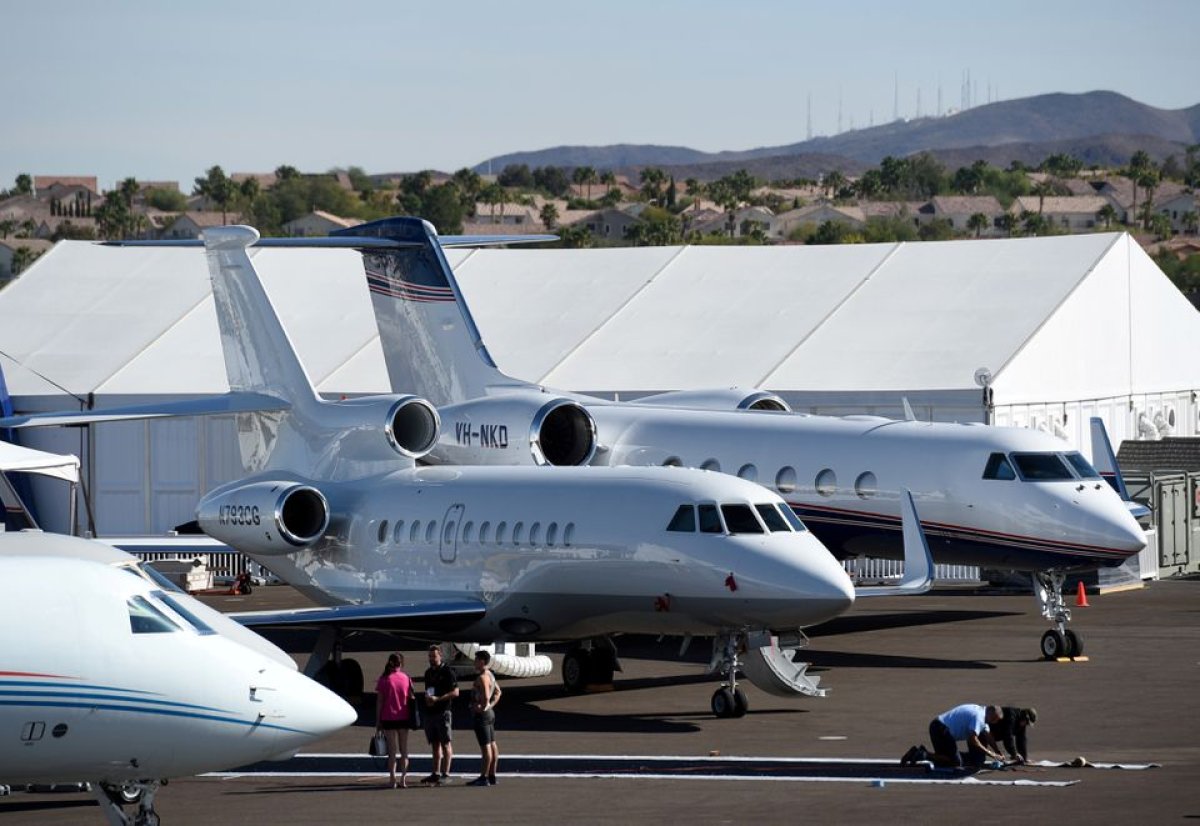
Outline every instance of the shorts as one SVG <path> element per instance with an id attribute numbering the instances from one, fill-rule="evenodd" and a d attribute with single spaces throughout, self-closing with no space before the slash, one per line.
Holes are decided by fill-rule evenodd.
<path id="1" fill-rule="evenodd" d="M 425 730 L 427 741 L 430 745 L 452 743 L 452 711 L 448 708 L 442 712 L 430 711 L 426 713 Z"/>
<path id="2" fill-rule="evenodd" d="M 474 721 L 474 731 L 478 744 L 482 747 L 495 742 L 495 733 L 494 729 L 495 721 L 495 715 L 493 710 L 490 709 L 481 713 L 476 713 Z"/>
<path id="3" fill-rule="evenodd" d="M 409 727 L 407 720 L 381 720 L 378 727 L 382 730 L 407 730 Z"/>

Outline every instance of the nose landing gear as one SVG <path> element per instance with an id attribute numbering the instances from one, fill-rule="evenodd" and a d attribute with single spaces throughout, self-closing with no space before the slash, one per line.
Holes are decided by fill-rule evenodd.
<path id="1" fill-rule="evenodd" d="M 1062 592 L 1062 586 L 1066 576 L 1061 572 L 1052 571 L 1033 573 L 1034 593 L 1039 605 L 1043 617 L 1055 624 L 1055 628 L 1045 632 L 1041 639 L 1041 653 L 1044 658 L 1050 660 L 1061 658 L 1077 658 L 1083 654 L 1083 639 L 1075 632 L 1066 627 L 1072 616 Z"/>

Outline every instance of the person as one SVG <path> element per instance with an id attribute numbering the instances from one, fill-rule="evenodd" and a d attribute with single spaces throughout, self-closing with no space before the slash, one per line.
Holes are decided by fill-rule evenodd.
<path id="1" fill-rule="evenodd" d="M 1001 709 L 1001 719 L 988 725 L 994 741 L 1003 744 L 1004 749 L 1010 760 L 1022 764 L 1028 762 L 1027 729 L 1037 721 L 1037 712 L 1035 708 L 1022 708 L 1006 706 Z"/>
<path id="2" fill-rule="evenodd" d="M 384 733 L 387 746 L 388 767 L 391 788 L 407 788 L 406 778 L 409 765 L 408 746 L 409 718 L 413 711 L 412 703 L 414 699 L 411 679 L 404 671 L 404 656 L 398 652 L 390 654 L 384 669 L 376 684 L 376 710 L 377 730 Z M 400 756 L 401 776 L 398 783 L 396 778 L 397 752 Z"/>
<path id="3" fill-rule="evenodd" d="M 901 761 L 902 765 L 910 765 L 928 760 L 938 767 L 958 768 L 965 764 L 958 748 L 958 742 L 965 741 L 968 747 L 966 765 L 980 766 L 989 760 L 1003 761 L 1003 756 L 999 751 L 988 729 L 989 724 L 1000 719 L 1001 715 L 997 707 L 972 704 L 965 704 L 954 707 L 935 718 L 928 724 L 933 753 L 928 753 L 923 746 L 913 746 Z"/>
<path id="4" fill-rule="evenodd" d="M 502 693 L 490 669 L 491 655 L 485 650 L 480 650 L 475 655 L 474 664 L 477 675 L 472 691 L 472 710 L 474 717 L 474 731 L 481 750 L 481 776 L 469 784 L 473 786 L 488 786 L 497 784 L 496 772 L 498 763 L 498 746 L 495 740 L 494 726 L 495 720 L 494 708 Z"/>
<path id="5" fill-rule="evenodd" d="M 428 656 L 429 666 L 424 673 L 425 701 L 428 711 L 425 718 L 425 733 L 432 750 L 433 766 L 431 774 L 422 780 L 422 784 L 438 786 L 449 781 L 449 773 L 453 755 L 452 744 L 452 701 L 459 696 L 457 679 L 449 665 L 444 662 L 440 645 L 434 644 L 429 647 Z"/>

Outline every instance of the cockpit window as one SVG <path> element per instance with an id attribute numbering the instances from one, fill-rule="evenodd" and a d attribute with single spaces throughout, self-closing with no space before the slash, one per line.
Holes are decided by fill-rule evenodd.
<path id="1" fill-rule="evenodd" d="M 127 601 L 131 629 L 134 634 L 153 633 L 169 633 L 182 630 L 156 607 L 142 596 L 134 596 Z"/>
<path id="2" fill-rule="evenodd" d="M 694 532 L 696 528 L 695 511 L 693 505 L 680 505 L 670 522 L 667 528 L 668 531 L 679 532 Z"/>
<path id="3" fill-rule="evenodd" d="M 1070 452 L 1062 455 L 1067 461 L 1079 476 L 1084 479 L 1098 479 L 1102 478 L 1092 465 L 1078 452 Z"/>
<path id="4" fill-rule="evenodd" d="M 790 506 L 785 503 L 777 506 L 778 510 L 796 532 L 806 532 L 807 528 L 799 517 L 795 513 Z"/>
<path id="5" fill-rule="evenodd" d="M 700 531 L 706 533 L 724 533 L 724 531 L 716 505 L 710 504 L 702 504 L 698 506 L 699 524 Z"/>
<path id="6" fill-rule="evenodd" d="M 216 632 L 189 609 L 182 604 L 182 602 L 163 592 L 154 592 L 154 596 L 191 625 L 199 633 L 203 635 L 215 634 Z"/>
<path id="7" fill-rule="evenodd" d="M 1022 479 L 1026 481 L 1048 481 L 1071 480 L 1073 476 L 1064 461 L 1057 453 L 1013 453 L 1012 459 Z"/>
<path id="8" fill-rule="evenodd" d="M 755 516 L 753 509 L 749 505 L 741 504 L 725 504 L 720 507 L 730 534 L 763 534 L 764 530 L 762 525 Z"/>
<path id="9" fill-rule="evenodd" d="M 755 508 L 768 530 L 772 532 L 787 532 L 790 530 L 787 523 L 773 505 L 769 504 L 756 504 Z"/>
<path id="10" fill-rule="evenodd" d="M 148 563 L 144 562 L 128 562 L 117 566 L 121 569 L 144 581 L 148 581 L 161 588 L 176 593 L 184 593 L 184 591 Z"/>
<path id="11" fill-rule="evenodd" d="M 1015 472 L 1007 457 L 1002 453 L 992 453 L 989 458 L 983 474 L 983 479 L 998 480 L 1014 480 L 1016 476 Z"/>

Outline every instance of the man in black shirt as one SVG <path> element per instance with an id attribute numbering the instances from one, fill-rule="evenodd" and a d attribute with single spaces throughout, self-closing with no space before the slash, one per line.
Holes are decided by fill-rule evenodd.
<path id="1" fill-rule="evenodd" d="M 1021 763 L 1028 762 L 1027 735 L 1027 728 L 1037 721 L 1037 710 L 1032 708 L 1003 707 L 1001 719 L 989 724 L 991 735 L 995 741 L 1002 743 L 1009 758 Z"/>
<path id="2" fill-rule="evenodd" d="M 441 785 L 449 780 L 449 771 L 453 755 L 452 744 L 452 702 L 459 694 L 457 679 L 452 669 L 444 662 L 440 645 L 434 644 L 429 647 L 428 657 L 430 665 L 424 675 L 426 713 L 425 718 L 425 733 L 433 754 L 433 772 L 421 782 L 428 785 Z"/>

